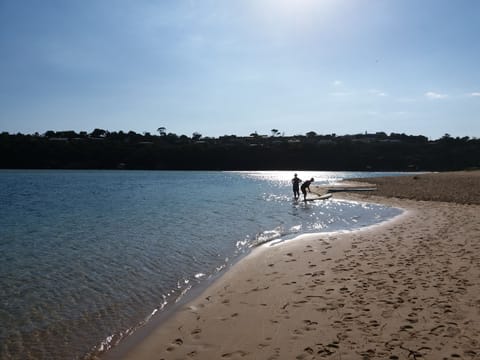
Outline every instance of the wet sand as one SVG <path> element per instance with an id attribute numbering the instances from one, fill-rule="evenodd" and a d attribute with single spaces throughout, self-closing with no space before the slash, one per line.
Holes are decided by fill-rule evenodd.
<path id="1" fill-rule="evenodd" d="M 376 185 L 377 190 L 374 194 L 385 197 L 393 197 L 419 200 L 453 202 L 464 204 L 480 204 L 480 171 L 463 171 L 459 172 L 429 173 L 424 174 L 412 175 L 400 177 L 396 177 L 394 181 L 389 177 L 385 177 L 370 179 L 361 179 L 355 180 L 364 185 L 366 183 Z"/>
<path id="2" fill-rule="evenodd" d="M 480 233 L 479 172 L 419 175 L 407 178 L 368 179 L 370 183 L 377 184 L 378 191 L 366 194 L 342 193 L 333 195 L 338 198 L 387 204 L 405 209 L 404 213 L 390 222 L 353 232 L 310 235 L 277 246 L 259 248 L 237 264 L 196 299 L 186 305 L 122 357 L 126 359 L 428 359 L 480 359 Z"/>

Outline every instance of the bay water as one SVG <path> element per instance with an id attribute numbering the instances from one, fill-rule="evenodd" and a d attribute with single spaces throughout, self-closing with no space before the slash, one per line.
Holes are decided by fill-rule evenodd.
<path id="1" fill-rule="evenodd" d="M 331 199 L 306 203 L 292 201 L 291 179 L 294 172 L 277 171 L 223 172 L 123 171 L 0 170 L 0 359 L 81 359 L 106 350 L 149 320 L 153 315 L 166 309 L 190 291 L 220 274 L 252 248 L 268 242 L 290 240 L 301 234 L 349 230 L 382 222 L 400 214 L 400 209 Z M 315 184 L 326 185 L 350 178 L 393 175 L 397 173 L 320 172 L 298 172 L 301 179 L 315 178 Z"/>

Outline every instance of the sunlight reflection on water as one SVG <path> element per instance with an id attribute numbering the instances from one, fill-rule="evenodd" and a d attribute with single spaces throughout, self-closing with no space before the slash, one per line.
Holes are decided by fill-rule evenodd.
<path id="1" fill-rule="evenodd" d="M 307 203 L 293 201 L 290 182 L 294 171 L 213 172 L 41 171 L 0 171 L 0 302 L 0 344 L 0 358 L 21 359 L 24 350 L 36 358 L 60 359 L 80 357 L 96 346 L 105 349 L 187 293 L 189 289 L 213 277 L 255 246 L 268 242 L 294 238 L 300 234 L 347 229 L 369 225 L 396 215 L 398 210 L 367 204 L 342 202 L 332 199 Z M 316 178 L 316 184 L 332 184 L 344 178 L 372 175 L 368 173 L 298 171 L 299 178 Z"/>

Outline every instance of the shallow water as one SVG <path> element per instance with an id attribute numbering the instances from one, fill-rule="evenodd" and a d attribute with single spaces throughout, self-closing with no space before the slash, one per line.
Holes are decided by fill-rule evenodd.
<path id="1" fill-rule="evenodd" d="M 380 206 L 330 200 L 307 203 L 292 201 L 290 180 L 293 172 L 159 172 L 97 171 L 0 171 L 0 359 L 54 359 L 79 358 L 102 347 L 107 348 L 144 321 L 153 313 L 174 302 L 182 294 L 227 267 L 252 247 L 270 241 L 292 238 L 301 233 L 346 230 L 374 224 L 397 215 L 399 210 Z M 347 178 L 395 174 L 329 172 L 298 173 L 300 178 L 316 177 L 316 184 L 329 184 Z"/>

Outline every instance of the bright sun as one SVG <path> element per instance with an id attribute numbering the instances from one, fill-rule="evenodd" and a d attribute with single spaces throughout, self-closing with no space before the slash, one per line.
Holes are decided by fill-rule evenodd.
<path id="1" fill-rule="evenodd" d="M 278 7 L 283 11 L 304 11 L 310 9 L 311 9 L 320 1 L 310 0 L 275 0 L 277 1 L 273 1 L 273 4 Z"/>
<path id="2" fill-rule="evenodd" d="M 294 16 L 305 15 L 312 11 L 320 1 L 310 0 L 265 0 L 259 2 L 264 4 L 266 9 L 272 14 L 279 16 Z"/>
<path id="3" fill-rule="evenodd" d="M 255 6 L 257 9 L 257 13 L 261 15 L 262 20 L 264 24 L 273 27 L 287 29 L 295 28 L 299 30 L 304 27 L 308 28 L 313 23 L 320 19 L 324 19 L 326 14 L 332 7 L 331 5 L 335 0 L 255 0 Z"/>

